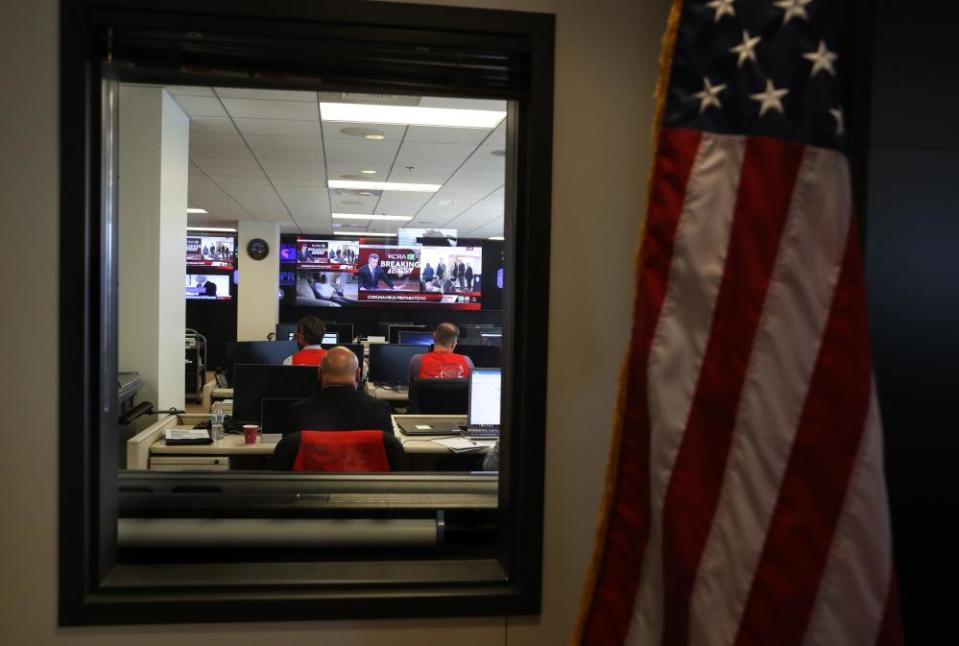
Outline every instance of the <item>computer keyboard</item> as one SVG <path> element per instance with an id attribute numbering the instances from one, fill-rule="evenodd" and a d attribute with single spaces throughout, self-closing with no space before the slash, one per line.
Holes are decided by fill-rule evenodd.
<path id="1" fill-rule="evenodd" d="M 462 433 L 462 435 L 474 439 L 499 439 L 500 430 L 499 427 L 467 427 Z"/>

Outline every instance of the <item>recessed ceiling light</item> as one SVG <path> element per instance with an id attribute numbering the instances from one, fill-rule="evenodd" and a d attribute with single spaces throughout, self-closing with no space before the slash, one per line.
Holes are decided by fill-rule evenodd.
<path id="1" fill-rule="evenodd" d="M 237 232 L 237 228 L 221 227 L 213 227 L 198 226 L 194 227 L 186 227 L 187 231 L 217 232 L 229 232 L 233 233 Z"/>
<path id="2" fill-rule="evenodd" d="M 377 196 L 373 192 L 369 191 L 357 191 L 356 190 L 355 195 L 360 196 L 369 197 L 373 197 Z"/>
<path id="3" fill-rule="evenodd" d="M 361 170 L 361 173 L 367 175 L 373 175 L 377 173 L 377 171 L 373 170 Z"/>
<path id="4" fill-rule="evenodd" d="M 355 231 L 334 231 L 333 234 L 337 235 L 365 237 L 396 237 L 397 233 L 383 233 L 377 232 Z"/>
<path id="5" fill-rule="evenodd" d="M 320 102 L 321 118 L 325 121 L 331 121 L 425 126 L 493 129 L 506 117 L 506 111 L 457 109 L 386 105 L 335 103 Z"/>
<path id="6" fill-rule="evenodd" d="M 338 131 L 342 134 L 353 137 L 362 137 L 370 139 L 379 140 L 384 139 L 386 134 L 384 131 L 371 128 L 351 126 L 343 128 Z"/>
<path id="7" fill-rule="evenodd" d="M 208 212 L 207 210 L 200 208 L 187 208 L 187 213 L 190 214 L 207 214 Z"/>
<path id="8" fill-rule="evenodd" d="M 328 180 L 328 188 L 334 188 L 361 190 L 400 191 L 423 192 L 437 192 L 441 187 L 441 185 L 433 184 L 424 184 L 392 182 L 355 181 L 337 180 Z"/>
<path id="9" fill-rule="evenodd" d="M 504 237 L 502 236 L 492 236 L 487 239 L 494 241 L 504 241 Z"/>
<path id="10" fill-rule="evenodd" d="M 499 156 L 501 157 L 505 156 L 506 152 L 505 150 L 499 149 L 500 150 L 495 150 L 491 151 L 491 154 L 495 156 Z"/>
<path id="11" fill-rule="evenodd" d="M 377 141 L 385 139 L 385 135 L 373 134 L 369 134 L 364 136 L 364 139 Z"/>
<path id="12" fill-rule="evenodd" d="M 369 215 L 361 214 L 353 214 L 333 213 L 331 218 L 338 219 L 371 220 L 394 220 L 407 221 L 413 218 L 411 216 L 401 216 L 395 215 L 373 214 Z"/>

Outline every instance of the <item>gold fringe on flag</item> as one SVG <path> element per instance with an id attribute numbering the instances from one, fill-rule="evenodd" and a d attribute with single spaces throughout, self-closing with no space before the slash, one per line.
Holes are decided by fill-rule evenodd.
<path id="1" fill-rule="evenodd" d="M 611 440 L 600 518 L 594 539 L 593 559 L 581 595 L 580 607 L 574 633 L 569 643 L 575 646 L 583 644 L 584 632 L 594 598 L 599 568 L 604 556 L 605 540 L 614 496 L 620 458 L 621 441 L 623 430 L 623 412 L 625 404 L 630 352 L 626 353 L 621 363 L 618 400 L 614 423 L 614 433 Z M 652 155 L 647 177 L 647 189 L 646 193 L 647 215 L 651 197 L 652 183 L 659 144 L 659 135 L 667 96 L 672 60 L 682 9 L 683 0 L 674 0 L 669 14 L 660 52 L 659 65 L 659 76 L 655 93 L 655 113 L 652 128 Z M 637 279 L 633 302 L 635 302 L 641 287 L 638 279 L 642 265 L 641 252 L 646 231 L 646 218 L 644 218 L 634 255 L 634 269 Z"/>

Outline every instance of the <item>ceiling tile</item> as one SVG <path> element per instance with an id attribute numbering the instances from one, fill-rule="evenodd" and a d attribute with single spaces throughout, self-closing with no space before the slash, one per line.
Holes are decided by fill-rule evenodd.
<path id="1" fill-rule="evenodd" d="M 316 92 L 302 91 L 275 90 L 240 88 L 219 88 L 213 88 L 220 97 L 227 98 L 266 99 L 267 100 L 317 102 L 317 97 Z"/>
<path id="2" fill-rule="evenodd" d="M 404 142 L 463 144 L 479 144 L 485 140 L 491 131 L 487 129 L 476 129 L 418 126 L 410 126 Z"/>
<path id="3" fill-rule="evenodd" d="M 223 103 L 230 115 L 235 118 L 247 118 L 318 121 L 319 117 L 318 104 L 314 102 L 256 99 L 224 98 Z"/>
<path id="4" fill-rule="evenodd" d="M 186 113 L 191 117 L 226 117 L 227 115 L 219 101 L 216 97 L 185 95 L 174 95 L 174 99 Z"/>
<path id="5" fill-rule="evenodd" d="M 321 133 L 319 123 L 314 121 L 283 120 L 236 118 L 235 123 L 243 135 L 265 135 L 295 137 L 319 137 Z"/>

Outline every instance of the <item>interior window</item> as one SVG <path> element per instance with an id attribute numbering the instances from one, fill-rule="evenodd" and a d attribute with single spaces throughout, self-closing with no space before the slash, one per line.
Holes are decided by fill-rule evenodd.
<path id="1" fill-rule="evenodd" d="M 493 551 L 501 403 L 502 289 L 508 277 L 503 254 L 507 102 L 494 100 L 194 86 L 119 84 L 117 108 L 120 430 L 121 509 L 118 537 L 121 555 L 137 563 L 158 547 L 179 547 L 192 558 L 226 557 L 234 547 L 260 548 L 272 558 L 300 558 L 303 550 L 324 546 L 327 559 L 366 550 L 380 558 L 390 549 L 460 555 L 466 546 L 488 556 Z M 353 505 L 283 504 L 299 495 L 330 494 L 334 488 L 361 501 Z M 464 515 L 459 493 L 424 506 L 422 492 L 441 494 L 464 488 L 473 499 Z M 236 508 L 236 496 L 270 499 L 270 505 Z M 388 503 L 373 501 L 385 486 L 395 491 Z M 270 474 L 296 474 L 302 478 L 267 481 Z M 401 502 L 410 479 L 418 489 Z M 457 523 L 457 532 L 444 531 L 449 521 Z"/>

